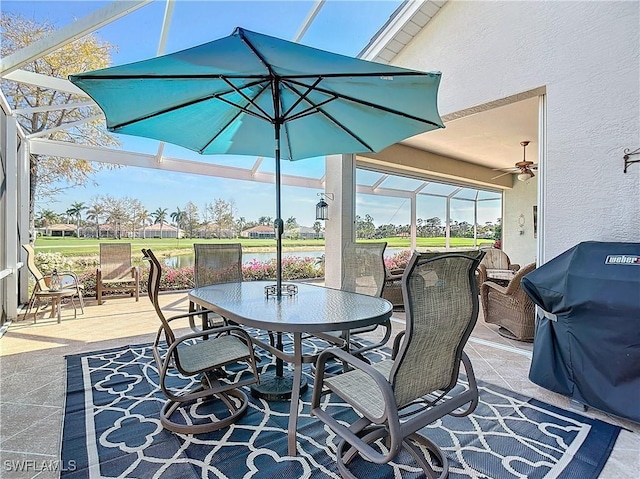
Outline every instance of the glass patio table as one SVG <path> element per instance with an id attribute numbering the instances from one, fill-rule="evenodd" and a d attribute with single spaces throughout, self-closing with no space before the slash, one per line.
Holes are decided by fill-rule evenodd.
<path id="1" fill-rule="evenodd" d="M 392 304 L 385 299 L 297 282 L 298 293 L 292 296 L 273 297 L 265 295 L 265 286 L 272 285 L 273 281 L 252 281 L 211 285 L 193 289 L 189 293 L 189 300 L 224 317 L 241 325 L 275 333 L 277 338 L 275 346 L 255 338 L 254 343 L 276 356 L 276 370 L 274 374 L 261 374 L 259 386 L 252 388 L 252 394 L 270 399 L 291 398 L 290 413 L 288 427 L 288 450 L 290 455 L 296 455 L 296 437 L 299 398 L 307 384 L 303 382 L 302 363 L 315 361 L 315 356 L 303 355 L 302 340 L 303 333 L 311 333 L 315 336 L 336 340 L 335 336 L 330 337 L 326 334 L 333 331 L 344 331 L 383 322 L 392 315 Z M 293 353 L 283 350 L 282 333 L 290 333 L 293 338 Z M 293 364 L 293 378 L 287 376 L 283 369 L 283 360 Z"/>

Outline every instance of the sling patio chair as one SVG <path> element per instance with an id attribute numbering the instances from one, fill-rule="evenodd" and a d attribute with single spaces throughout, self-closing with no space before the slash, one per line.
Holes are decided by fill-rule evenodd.
<path id="1" fill-rule="evenodd" d="M 55 290 L 51 290 L 51 275 L 44 275 L 35 263 L 35 252 L 33 247 L 29 244 L 23 244 L 22 247 L 26 253 L 26 263 L 29 271 L 35 279 L 35 285 L 28 302 L 24 315 L 25 320 L 34 306 L 34 324 L 36 321 L 39 308 L 41 302 L 46 301 L 51 304 L 51 316 L 57 315 L 58 323 L 61 319 L 61 301 L 68 298 L 74 309 L 74 318 L 77 317 L 77 309 L 74 300 L 77 296 L 82 314 L 84 314 L 83 285 L 79 283 L 77 275 L 71 271 L 57 271 L 59 282 Z"/>
<path id="2" fill-rule="evenodd" d="M 194 243 L 194 284 L 195 288 L 209 285 L 232 282 L 240 282 L 243 280 L 242 271 L 242 243 L 215 244 L 207 243 Z M 201 311 L 201 315 L 203 323 L 202 329 L 227 322 L 226 320 L 215 313 L 208 311 Z M 196 311 L 196 306 L 190 302 L 189 311 Z M 195 329 L 194 318 L 192 318 L 191 327 Z"/>
<path id="3" fill-rule="evenodd" d="M 130 296 L 134 296 L 137 302 L 139 299 L 139 269 L 132 265 L 131 252 L 131 243 L 100 243 L 100 265 L 96 272 L 96 298 L 100 306 L 103 301 L 103 294 L 106 292 L 129 292 Z"/>
<path id="4" fill-rule="evenodd" d="M 153 355 L 159 372 L 159 385 L 167 400 L 160 412 L 161 424 L 168 430 L 182 434 L 197 434 L 214 431 L 228 426 L 245 414 L 248 404 L 248 398 L 240 388 L 259 381 L 252 340 L 248 334 L 238 326 L 222 326 L 178 336 L 171 323 L 176 320 L 190 318 L 200 312 L 190 312 L 165 318 L 158 297 L 162 269 L 159 261 L 150 249 L 142 249 L 144 259 L 149 261 L 148 295 L 161 322 L 153 344 Z M 176 372 L 186 377 L 198 377 L 192 389 L 173 388 Z M 216 400 L 223 406 L 227 413 L 216 410 L 214 414 L 206 413 L 204 403 Z M 238 364 L 246 366 L 241 372 L 234 370 L 232 374 L 226 374 L 224 367 Z"/>
<path id="5" fill-rule="evenodd" d="M 483 254 L 450 253 L 427 257 L 415 252 L 405 271 L 403 284 L 407 329 L 395 338 L 392 359 L 371 365 L 339 348 L 326 349 L 318 358 L 310 412 L 339 437 L 336 456 L 339 471 L 343 478 L 354 478 L 354 462 L 368 461 L 382 466 L 397 457 L 403 447 L 415 459 L 428 478 L 447 477 L 448 463 L 443 451 L 419 430 L 447 415 L 465 416 L 473 412 L 478 402 L 478 390 L 471 362 L 463 350 L 477 320 L 479 307 L 475 271 Z M 347 363 L 354 369 L 326 379 L 324 371 L 326 361 L 334 357 Z M 343 408 L 334 407 L 339 399 L 325 400 L 326 408 L 321 407 L 322 397 L 329 392 L 335 394 L 358 413 L 350 422 Z M 467 386 L 457 384 L 461 362 L 466 372 Z M 362 468 L 371 472 L 371 464 Z"/>
<path id="6" fill-rule="evenodd" d="M 485 322 L 499 325 L 498 333 L 508 338 L 531 343 L 534 337 L 535 329 L 535 306 L 533 302 L 521 286 L 521 279 L 536 268 L 535 263 L 531 263 L 518 270 L 506 287 L 490 281 L 486 281 L 482 284 L 480 292 L 484 318 Z"/>
<path id="7" fill-rule="evenodd" d="M 384 261 L 384 252 L 387 245 L 386 241 L 376 243 L 349 243 L 344 250 L 344 260 L 341 290 L 372 296 L 381 297 L 385 282 L 386 271 Z M 360 355 L 366 351 L 380 347 L 387 343 L 392 331 L 390 319 L 383 323 L 344 331 L 329 332 L 315 335 L 332 344 L 341 347 L 355 355 Z M 362 343 L 355 335 L 373 332 L 379 327 L 385 328 L 383 338 L 373 343 Z M 326 370 L 329 374 L 335 369 L 334 364 Z"/>
<path id="8" fill-rule="evenodd" d="M 385 286 L 386 272 L 384 261 L 384 252 L 387 245 L 386 241 L 377 243 L 351 243 L 345 249 L 342 282 L 342 290 L 373 296 L 381 297 Z M 386 344 L 390 337 L 392 329 L 390 319 L 384 323 L 362 328 L 353 329 L 349 331 L 350 342 L 349 347 L 352 354 L 359 354 Z M 373 331 L 381 326 L 386 329 L 382 339 L 375 344 L 363 345 L 359 344 L 352 336 Z M 342 332 L 342 338 L 347 339 L 346 332 Z"/>

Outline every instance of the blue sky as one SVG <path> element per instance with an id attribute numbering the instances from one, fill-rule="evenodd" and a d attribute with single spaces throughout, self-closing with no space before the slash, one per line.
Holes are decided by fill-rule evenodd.
<path id="1" fill-rule="evenodd" d="M 49 208 L 61 213 L 74 201 L 90 204 L 97 195 L 128 196 L 140 199 L 149 212 L 164 207 L 171 212 L 191 201 L 201 209 L 218 198 L 234 201 L 238 215 L 251 220 L 263 216 L 275 216 L 274 185 L 223 179 L 155 170 L 128 167 L 99 172 L 94 178 L 96 185 L 71 189 L 59 195 L 54 203 L 38 203 L 37 209 Z M 169 53 L 210 41 L 230 34 L 236 26 L 287 39 L 293 38 L 314 3 L 306 1 L 195 1 L 177 0 L 169 32 L 165 53 Z M 327 1 L 300 43 L 351 56 L 357 55 L 400 3 L 400 1 Z M 156 55 L 165 6 L 165 2 L 157 1 L 98 30 L 96 35 L 118 47 L 112 56 L 112 63 L 116 65 L 146 59 Z M 14 12 L 40 21 L 47 20 L 59 28 L 110 3 L 102 1 L 5 1 L 0 6 L 4 12 Z M 409 223 L 409 204 L 402 200 L 359 195 L 357 201 L 357 215 L 371 214 L 377 224 L 389 223 L 404 224 Z M 301 188 L 283 187 L 282 218 L 296 217 L 301 225 L 313 224 L 318 191 Z M 282 173 L 320 178 L 324 173 L 324 159 L 309 159 L 296 162 L 282 162 Z M 118 135 L 123 149 L 155 154 L 158 142 L 122 135 Z M 444 217 L 444 207 L 441 200 L 425 199 L 418 203 L 418 216 L 426 217 L 437 216 Z M 473 222 L 472 203 L 457 201 L 452 204 L 452 218 Z M 206 157 L 214 163 L 243 167 L 251 166 L 256 158 L 228 157 Z M 196 158 L 197 154 L 167 143 L 163 155 L 170 157 Z M 491 207 L 481 209 L 479 222 L 495 221 L 499 214 L 499 202 L 493 202 Z M 273 171 L 273 159 L 264 159 L 260 170 Z"/>

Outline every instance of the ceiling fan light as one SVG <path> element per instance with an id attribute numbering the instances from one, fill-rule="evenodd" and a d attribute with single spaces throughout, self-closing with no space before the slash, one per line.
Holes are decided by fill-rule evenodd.
<path id="1" fill-rule="evenodd" d="M 532 178 L 533 176 L 533 174 L 529 172 L 523 172 L 519 174 L 518 175 L 517 177 L 519 181 L 526 181 Z"/>

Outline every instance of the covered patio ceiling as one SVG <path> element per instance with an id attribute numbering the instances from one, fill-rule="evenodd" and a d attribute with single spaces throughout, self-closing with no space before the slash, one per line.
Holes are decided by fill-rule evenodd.
<path id="1" fill-rule="evenodd" d="M 522 158 L 521 140 L 531 140 L 528 159 L 535 161 L 537 148 L 537 100 L 533 92 L 520 98 L 506 99 L 501 103 L 480 106 L 473 111 L 457 112 L 442 112 L 447 129 L 416 136 L 402 142 L 403 148 L 384 153 L 380 156 L 358 157 L 358 166 L 390 173 L 407 174 L 427 180 L 444 181 L 498 191 L 511 187 L 512 175 L 493 178 L 503 172 L 499 169 L 509 168 Z M 0 63 L 0 76 L 4 79 L 85 95 L 65 79 L 55 78 L 23 70 L 25 64 L 58 48 L 81 36 L 98 30 L 135 13 L 138 20 L 151 22 L 159 17 L 146 8 L 150 3 L 164 4 L 164 16 L 159 26 L 158 55 L 165 51 L 171 25 L 184 19 L 173 13 L 181 7 L 175 1 L 139 0 L 130 2 L 112 2 L 101 8 L 99 3 L 94 11 L 24 49 L 2 59 Z M 170 157 L 164 154 L 165 145 L 157 141 L 154 151 L 145 152 L 109 149 L 54 141 L 43 138 L 50 130 L 34 135 L 23 134 L 29 142 L 31 153 L 134 166 L 152 168 L 252 181 L 273 182 L 273 173 L 262 166 L 262 158 L 258 158 L 249 166 L 242 167 L 221 165 L 209 156 L 202 162 L 200 158 Z M 406 38 L 406 33 L 419 18 L 425 24 L 447 1 L 402 2 L 374 38 L 393 33 L 399 38 Z M 315 20 L 321 19 L 326 0 L 317 0 L 311 7 L 293 39 L 300 42 Z M 282 184 L 323 189 L 324 179 L 285 175 Z M 401 166 L 396 159 L 398 152 L 420 155 L 420 167 L 408 169 Z M 387 56 L 378 54 L 370 48 L 365 48 L 359 56 L 386 62 L 393 60 Z M 3 95 L 1 99 L 6 110 L 11 112 Z M 436 161 L 421 160 L 424 152 L 428 157 Z M 392 22 L 394 31 L 384 30 Z M 88 97 L 81 105 L 91 101 Z M 361 188 L 363 194 L 368 188 Z"/>

